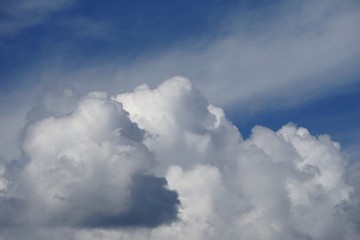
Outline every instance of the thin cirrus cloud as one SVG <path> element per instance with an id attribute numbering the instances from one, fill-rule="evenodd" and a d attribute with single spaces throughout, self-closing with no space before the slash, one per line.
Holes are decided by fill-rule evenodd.
<path id="1" fill-rule="evenodd" d="M 112 46 L 110 55 L 91 55 L 91 48 L 82 54 L 73 48 L 65 49 L 70 44 L 52 49 L 57 59 L 45 59 L 41 65 L 30 70 L 34 75 L 48 85 L 62 85 L 71 84 L 81 91 L 87 91 L 98 88 L 129 90 L 145 82 L 153 86 L 177 74 L 187 76 L 195 82 L 208 97 L 212 101 L 223 106 L 249 106 L 255 110 L 267 108 L 287 108 L 328 94 L 343 86 L 356 82 L 358 71 L 356 65 L 360 57 L 359 41 L 360 33 L 356 26 L 360 20 L 359 7 L 357 1 L 333 1 L 304 1 L 300 3 L 281 2 L 277 5 L 270 5 L 244 13 L 240 10 L 235 10 L 211 31 L 202 37 L 172 44 L 164 49 L 159 48 L 158 51 L 149 51 L 139 56 L 134 56 L 127 62 L 120 58 L 127 53 L 123 46 L 116 46 L 116 39 L 123 34 L 106 21 L 96 20 L 101 28 L 95 27 L 95 31 L 86 34 L 86 41 L 99 40 L 95 46 L 100 45 L 104 52 L 108 52 L 106 46 Z M 77 36 L 87 29 L 84 25 L 92 25 L 95 21 L 90 18 L 79 21 L 69 19 L 70 28 L 79 29 L 73 32 L 74 44 L 77 50 Z M 59 59 L 63 58 L 65 62 L 84 57 L 82 67 L 68 69 Z M 92 57 L 97 59 L 96 65 L 86 64 Z M 100 76 L 106 76 L 107 81 L 99 81 Z M 104 40 L 104 35 L 114 40 Z M 61 83 L 52 80 L 61 79 Z M 76 57 L 71 53 L 77 51 Z M 113 56 L 117 51 L 119 57 Z"/>
<path id="2" fill-rule="evenodd" d="M 307 1 L 297 4 L 286 4 L 278 6 L 279 10 L 272 10 L 270 16 L 259 17 L 257 11 L 253 15 L 245 16 L 239 14 L 229 19 L 218 32 L 220 36 L 201 48 L 185 46 L 176 47 L 165 53 L 140 62 L 131 67 L 120 69 L 115 78 L 115 84 L 123 79 L 129 83 L 136 82 L 141 85 L 141 79 L 149 79 L 155 81 L 168 78 L 175 74 L 180 74 L 190 77 L 212 101 L 225 106 L 251 106 L 257 108 L 287 108 L 330 93 L 337 87 L 346 85 L 357 81 L 356 75 L 358 71 L 355 66 L 359 59 L 359 47 L 360 31 L 355 27 L 360 20 L 360 9 L 357 3 L 350 1 L 316 1 Z M 223 30 L 226 34 L 221 35 Z"/>
<path id="3" fill-rule="evenodd" d="M 359 171 L 355 165 L 349 167 L 338 143 L 332 141 L 328 135 L 312 136 L 307 129 L 289 123 L 276 132 L 261 126 L 255 126 L 249 138 L 244 139 L 237 128 L 227 119 L 222 109 L 208 103 L 207 99 L 184 77 L 173 77 L 152 90 L 146 85 L 141 85 L 133 91 L 109 96 L 104 92 L 91 92 L 81 97 L 66 89 L 58 100 L 70 104 L 58 112 L 57 101 L 48 101 L 42 108 L 43 113 L 29 123 L 22 142 L 23 158 L 12 162 L 1 161 L 1 198 L 0 207 L 9 217 L 2 215 L 0 234 L 4 239 L 58 239 L 177 239 L 273 239 L 355 239 L 359 237 L 358 220 L 354 213 L 359 211 L 357 196 L 359 187 L 358 181 Z"/>
<path id="4" fill-rule="evenodd" d="M 24 0 L 16 0 L 2 3 L 2 6 L 0 6 L 0 12 L 2 20 L 0 24 L 0 37 L 7 36 L 15 35 L 27 28 L 33 26 L 40 24 L 53 12 L 60 11 L 67 8 L 76 2 L 76 0 L 61 0 L 57 1 L 37 0 L 32 0 L 28 1 Z"/>
<path id="5" fill-rule="evenodd" d="M 360 31 L 355 27 L 360 20 L 360 8 L 357 1 L 305 1 L 294 3 L 287 1 L 255 7 L 236 8 L 226 17 L 222 18 L 211 31 L 195 38 L 179 36 L 183 41 L 164 39 L 156 35 L 156 29 L 142 45 L 157 49 L 153 50 L 144 47 L 143 54 L 137 53 L 126 61 L 120 57 L 126 56 L 132 48 L 128 41 L 122 40 L 127 33 L 126 29 L 119 31 L 118 26 L 111 23 L 111 19 L 93 19 L 89 16 L 74 19 L 70 17 L 61 23 L 72 40 L 55 44 L 44 41 L 44 51 L 52 54 L 35 59 L 39 64 L 32 67 L 26 75 L 26 79 L 34 78 L 34 82 L 39 82 L 48 86 L 59 86 L 60 89 L 69 84 L 81 92 L 99 88 L 108 90 L 119 89 L 129 90 L 145 82 L 153 87 L 164 80 L 178 74 L 189 77 L 206 95 L 213 102 L 226 107 L 239 106 L 249 106 L 253 109 L 274 108 L 285 108 L 330 94 L 340 87 L 346 87 L 357 80 L 358 71 L 356 67 L 360 57 L 359 39 Z M 163 49 L 149 41 L 161 44 L 168 41 L 174 42 Z M 93 42 L 82 53 L 79 49 L 87 42 Z M 141 23 L 138 31 L 150 31 L 141 27 Z M 140 41 L 134 32 L 134 41 Z M 84 36 L 79 38 L 84 30 Z M 106 47 L 111 45 L 111 51 Z M 114 21 L 124 20 L 115 18 Z"/>

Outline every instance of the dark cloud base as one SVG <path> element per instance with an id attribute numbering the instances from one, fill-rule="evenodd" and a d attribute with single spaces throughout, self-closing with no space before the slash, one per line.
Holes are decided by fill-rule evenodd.
<path id="1" fill-rule="evenodd" d="M 118 215 L 102 215 L 94 216 L 79 223 L 79 227 L 92 228 L 106 228 L 129 227 L 143 227 L 152 228 L 163 224 L 167 224 L 177 220 L 179 201 L 177 191 L 172 191 L 166 188 L 167 182 L 164 177 L 157 177 L 149 175 L 140 175 L 135 177 L 134 178 L 134 183 L 131 192 L 131 206 L 127 211 Z"/>

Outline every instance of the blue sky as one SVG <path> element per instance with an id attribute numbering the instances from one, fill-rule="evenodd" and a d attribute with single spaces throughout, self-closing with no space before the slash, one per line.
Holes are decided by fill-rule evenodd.
<path id="1" fill-rule="evenodd" d="M 23 95 L 35 99 L 42 92 L 70 86 L 81 92 L 93 89 L 120 89 L 129 90 L 144 82 L 152 86 L 174 75 L 182 75 L 191 79 L 210 101 L 225 108 L 227 114 L 245 136 L 249 134 L 251 128 L 258 123 L 276 129 L 290 121 L 306 127 L 315 134 L 328 133 L 355 154 L 355 150 L 360 141 L 359 132 L 360 114 L 358 104 L 360 96 L 359 45 L 359 32 L 356 28 L 359 7 L 357 1 L 304 1 L 296 3 L 289 1 L 150 1 L 91 1 L 67 0 L 50 3 L 46 1 L 18 1 L 5 2 L 1 7 L 0 44 L 0 87 L 3 109 L 13 102 L 19 106 Z"/>
<path id="2" fill-rule="evenodd" d="M 358 239 L 360 235 L 360 38 L 360 2 L 356 0 L 146 0 L 11 0 L 4 0 L 0 7 L 0 239 L 16 240 L 25 239 L 36 240 L 59 239 L 84 240 L 142 239 L 157 240 L 174 239 L 209 240 L 221 239 L 315 239 L 319 240 Z"/>
<path id="3" fill-rule="evenodd" d="M 5 5 L 2 16 L 4 23 L 8 22 L 9 26 L 2 29 L 2 55 L 1 62 L 3 79 L 7 76 L 17 74 L 16 68 L 20 67 L 24 68 L 29 67 L 30 63 L 39 64 L 39 58 L 51 58 L 61 50 L 61 63 L 75 68 L 115 59 L 123 64 L 132 63 L 139 55 L 150 54 L 163 51 L 173 45 L 192 39 L 198 39 L 212 33 L 212 29 L 217 27 L 220 21 L 231 11 L 232 7 L 236 5 L 234 1 L 229 1 L 224 4 L 219 1 L 196 2 L 188 1 L 158 1 L 154 2 L 136 1 L 105 1 L 100 4 L 98 1 L 70 1 L 70 5 L 60 6 L 54 11 L 45 8 L 42 12 L 35 9 L 25 10 L 24 17 L 17 17 L 22 13 L 15 4 L 9 3 L 9 11 Z M 25 23 L 35 17 L 40 19 L 29 26 L 21 26 L 23 21 Z M 9 84 L 6 80 L 1 84 Z"/>
<path id="4" fill-rule="evenodd" d="M 360 101 L 360 88 L 358 83 L 351 85 L 351 89 L 337 91 L 329 96 L 325 96 L 288 109 L 273 110 L 254 112 L 249 111 L 243 114 L 229 110 L 229 118 L 241 129 L 245 137 L 251 134 L 251 128 L 255 125 L 261 125 L 270 127 L 272 129 L 278 129 L 283 125 L 289 122 L 295 123 L 299 126 L 307 127 L 314 135 L 329 134 L 334 141 L 339 141 L 348 154 L 351 162 L 358 162 L 359 154 L 359 149 L 360 139 L 359 135 L 360 127 L 360 111 L 357 103 Z"/>

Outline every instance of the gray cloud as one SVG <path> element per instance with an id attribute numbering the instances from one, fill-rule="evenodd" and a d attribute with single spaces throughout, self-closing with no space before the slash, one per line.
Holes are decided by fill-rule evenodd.
<path id="1" fill-rule="evenodd" d="M 84 222 L 78 223 L 81 227 L 96 228 L 98 227 L 103 228 L 130 227 L 156 227 L 163 224 L 168 224 L 176 220 L 177 220 L 178 209 L 177 208 L 180 203 L 178 199 L 178 195 L 175 191 L 171 191 L 165 188 L 167 184 L 166 178 L 160 178 L 149 175 L 140 175 L 134 177 L 134 182 L 131 191 L 131 201 L 129 209 L 122 213 L 116 216 L 106 216 L 96 215 L 91 218 L 84 219 Z"/>
<path id="2" fill-rule="evenodd" d="M 344 208 L 348 215 L 349 220 L 353 223 L 353 226 L 357 231 L 360 235 L 360 181 L 360 166 L 359 162 L 355 163 L 349 167 L 347 178 L 349 185 L 352 186 L 353 190 L 351 194 L 351 201 L 347 204 L 345 204 Z"/>

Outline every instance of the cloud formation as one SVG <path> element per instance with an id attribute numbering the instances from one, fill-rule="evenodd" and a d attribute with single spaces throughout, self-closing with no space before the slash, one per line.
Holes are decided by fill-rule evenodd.
<path id="1" fill-rule="evenodd" d="M 239 131 L 226 117 L 222 109 L 212 105 L 190 81 L 182 77 L 175 77 L 164 82 L 154 89 L 142 84 L 133 91 L 110 96 L 105 92 L 91 92 L 83 96 L 78 96 L 66 89 L 57 101 L 48 101 L 47 107 L 40 107 L 31 114 L 36 115 L 26 129 L 22 145 L 23 157 L 16 161 L 1 160 L 0 171 L 0 198 L 1 221 L 0 236 L 6 239 L 64 239 L 84 240 L 95 239 L 220 239 L 355 239 L 359 236 L 358 219 L 354 213 L 359 212 L 358 194 L 359 184 L 359 172 L 356 166 L 349 168 L 338 143 L 333 142 L 328 135 L 312 136 L 307 129 L 289 123 L 276 132 L 260 125 L 253 128 L 250 138 L 243 139 Z"/>

